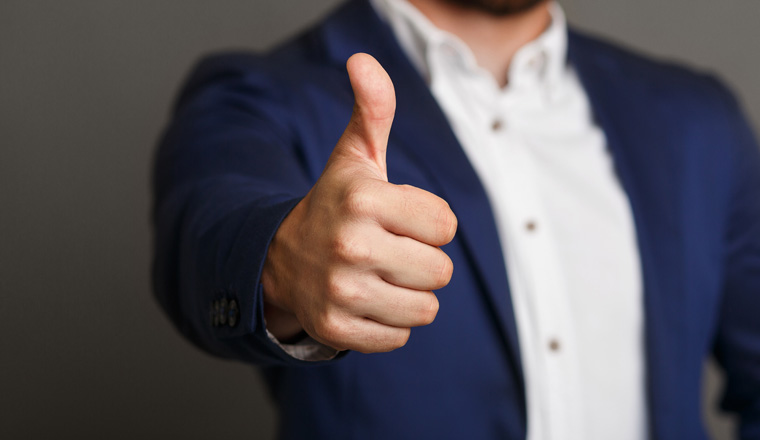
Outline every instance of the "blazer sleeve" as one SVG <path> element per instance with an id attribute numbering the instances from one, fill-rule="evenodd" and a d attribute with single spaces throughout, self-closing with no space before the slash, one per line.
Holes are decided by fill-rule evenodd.
<path id="1" fill-rule="evenodd" d="M 153 285 L 156 298 L 177 329 L 188 339 L 211 354 L 261 365 L 313 365 L 323 363 L 301 361 L 289 355 L 267 336 L 264 319 L 260 275 L 269 244 L 280 223 L 311 187 L 314 177 L 308 173 L 287 101 L 288 91 L 269 70 L 271 63 L 253 54 L 208 57 L 196 67 L 180 94 L 172 119 L 161 140 L 154 160 L 153 181 L 153 208 L 154 244 Z"/>
<path id="2" fill-rule="evenodd" d="M 730 149 L 732 168 L 727 226 L 725 231 L 724 284 L 723 297 L 714 349 L 715 357 L 726 371 L 726 385 L 722 401 L 722 408 L 737 413 L 740 422 L 739 433 L 741 439 L 760 439 L 760 150 L 750 127 L 736 102 L 729 94 L 725 93 L 728 111 L 730 129 L 726 144 Z"/>

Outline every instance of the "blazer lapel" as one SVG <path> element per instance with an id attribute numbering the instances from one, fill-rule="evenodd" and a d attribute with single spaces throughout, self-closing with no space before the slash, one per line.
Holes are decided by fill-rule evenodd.
<path id="1" fill-rule="evenodd" d="M 657 100 L 651 85 L 636 80 L 634 72 L 625 72 L 607 47 L 570 31 L 569 59 L 576 70 L 588 95 L 597 121 L 605 133 L 620 181 L 629 198 L 635 221 L 644 285 L 645 337 L 650 429 L 652 438 L 666 438 L 673 434 L 665 431 L 674 424 L 666 420 L 668 414 L 674 414 L 678 404 L 667 394 L 669 370 L 679 368 L 678 361 L 685 357 L 679 354 L 683 346 L 678 340 L 682 332 L 678 296 L 684 291 L 680 252 L 682 238 L 678 226 L 679 200 L 677 196 L 680 167 L 674 149 L 677 144 L 660 118 L 652 117 Z"/>
<path id="2" fill-rule="evenodd" d="M 406 57 L 387 25 L 381 21 L 367 0 L 351 1 L 327 22 L 326 33 L 328 49 L 333 60 L 343 66 L 348 57 L 357 52 L 365 52 L 374 56 L 386 70 L 394 83 L 397 97 L 397 108 L 390 140 L 405 146 L 428 177 L 440 190 L 438 195 L 448 201 L 459 220 L 458 238 L 462 241 L 488 301 L 502 336 L 524 398 L 522 368 L 519 353 L 516 323 L 513 312 L 504 260 L 492 211 L 483 186 L 456 138 L 445 116 L 430 92 L 427 85 Z"/>

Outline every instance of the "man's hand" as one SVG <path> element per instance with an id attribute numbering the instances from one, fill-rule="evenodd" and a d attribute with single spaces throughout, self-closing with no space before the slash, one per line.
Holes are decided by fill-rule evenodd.
<path id="1" fill-rule="evenodd" d="M 406 344 L 412 327 L 430 324 L 436 316 L 439 304 L 432 291 L 448 285 L 453 269 L 452 261 L 439 247 L 452 241 L 457 227 L 456 218 L 444 200 L 426 191 L 407 185 L 395 185 L 388 182 L 385 157 L 388 139 L 395 111 L 395 92 L 389 76 L 374 58 L 366 54 L 354 54 L 346 64 L 355 97 L 353 114 L 347 128 L 335 147 L 322 174 L 312 189 L 283 221 L 270 246 L 262 276 L 267 326 L 280 341 L 286 341 L 304 330 L 317 341 L 339 350 L 351 349 L 366 353 L 390 351 Z"/>

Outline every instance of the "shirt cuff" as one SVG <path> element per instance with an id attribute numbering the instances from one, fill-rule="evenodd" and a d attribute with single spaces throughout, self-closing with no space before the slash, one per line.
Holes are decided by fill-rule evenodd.
<path id="1" fill-rule="evenodd" d="M 319 342 L 308 336 L 293 344 L 282 344 L 267 328 L 266 332 L 269 339 L 290 356 L 296 359 L 304 361 L 325 361 L 334 359 L 340 352 Z"/>

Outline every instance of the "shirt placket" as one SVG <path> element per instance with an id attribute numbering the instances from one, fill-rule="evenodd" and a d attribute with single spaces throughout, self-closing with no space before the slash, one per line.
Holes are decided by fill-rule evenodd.
<path id="1" fill-rule="evenodd" d="M 571 408 L 577 407 L 578 403 L 573 401 L 573 380 L 576 363 L 573 357 L 574 340 L 571 323 L 566 311 L 570 309 L 551 229 L 548 225 L 543 199 L 536 181 L 535 164 L 529 150 L 530 146 L 509 114 L 520 111 L 521 100 L 513 101 L 505 100 L 498 119 L 504 121 L 505 128 L 491 135 L 491 139 L 503 170 L 499 177 L 502 182 L 498 187 L 504 190 L 495 201 L 506 232 L 503 245 L 508 250 L 507 269 L 510 277 L 522 280 L 521 286 L 512 286 L 513 301 L 521 303 L 520 308 L 528 312 L 517 318 L 531 322 L 518 322 L 519 328 L 531 328 L 520 341 L 523 351 L 531 357 L 534 370 L 534 384 L 540 397 L 534 410 L 542 414 L 541 438 L 554 439 L 575 438 L 576 428 Z M 529 435 L 533 440 L 540 437 Z"/>

